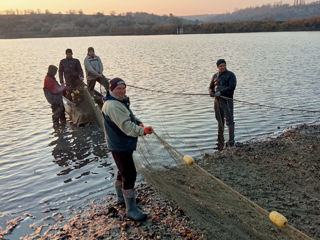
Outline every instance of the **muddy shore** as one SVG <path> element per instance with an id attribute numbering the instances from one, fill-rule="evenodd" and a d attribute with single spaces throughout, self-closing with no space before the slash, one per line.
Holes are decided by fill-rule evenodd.
<path id="1" fill-rule="evenodd" d="M 124 206 L 116 204 L 116 196 L 110 196 L 98 202 L 93 202 L 87 209 L 77 213 L 63 225 L 64 216 L 56 212 L 44 219 L 43 224 L 29 225 L 33 229 L 33 233 L 22 238 L 26 240 L 37 239 L 84 239 L 88 240 L 103 239 L 208 239 L 205 231 L 197 229 L 194 223 L 176 203 L 162 197 L 150 186 L 145 183 L 137 183 L 137 190 L 138 206 L 142 209 L 149 215 L 146 221 L 142 222 L 136 222 L 131 220 L 126 217 Z M 50 220 L 51 224 L 47 222 Z"/>
<path id="2" fill-rule="evenodd" d="M 320 239 L 320 183 L 320 125 L 312 126 L 303 125 L 296 128 L 290 129 L 277 138 L 261 141 L 250 142 L 242 144 L 237 144 L 236 147 L 217 152 L 213 155 L 206 155 L 201 159 L 198 160 L 198 164 L 233 188 L 268 211 L 276 210 L 286 216 L 292 225 L 314 239 Z"/>
<path id="3" fill-rule="evenodd" d="M 146 222 L 135 222 L 126 218 L 124 207 L 115 204 L 115 196 L 106 198 L 98 202 L 93 202 L 89 208 L 78 213 L 65 223 L 61 224 L 64 219 L 57 211 L 43 220 L 43 224 L 30 226 L 34 232 L 23 239 L 227 239 L 305 239 L 303 235 L 289 235 L 296 232 L 286 229 L 281 229 L 272 224 L 261 211 L 239 200 L 232 192 L 228 191 L 209 181 L 207 177 L 196 171 L 196 166 L 191 167 L 183 166 L 166 171 L 158 172 L 158 178 L 146 177 L 148 184 L 142 183 L 137 185 L 139 207 L 149 214 Z M 234 147 L 212 154 L 206 154 L 200 159 L 196 159 L 197 165 L 216 177 L 235 190 L 267 211 L 275 210 L 287 217 L 290 225 L 314 239 L 320 239 L 320 131 L 320 126 L 308 126 L 304 125 L 287 131 L 277 138 L 238 144 Z M 49 219 L 53 220 L 51 224 L 46 223 Z M 153 174 L 149 172 L 141 175 Z M 7 235 L 2 235 L 3 240 Z"/>

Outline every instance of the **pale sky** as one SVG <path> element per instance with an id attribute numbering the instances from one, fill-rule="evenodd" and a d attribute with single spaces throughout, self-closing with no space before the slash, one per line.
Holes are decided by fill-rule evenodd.
<path id="1" fill-rule="evenodd" d="M 270 4 L 282 2 L 284 4 L 286 3 L 293 4 L 294 0 L 214 0 L 0 0 L 0 11 L 2 14 L 4 10 L 24 10 L 28 9 L 35 10 L 39 9 L 43 12 L 47 9 L 51 12 L 56 13 L 60 12 L 64 13 L 70 10 L 74 10 L 78 11 L 81 10 L 86 14 L 90 14 L 100 12 L 102 12 L 107 15 L 112 11 L 116 12 L 116 14 L 128 12 L 142 12 L 153 13 L 159 15 L 169 14 L 171 13 L 176 16 L 207 14 L 212 14 L 232 12 L 236 9 L 242 9 L 248 7 L 252 7 L 259 6 L 270 3 Z M 305 0 L 306 3 L 314 2 L 316 0 Z"/>

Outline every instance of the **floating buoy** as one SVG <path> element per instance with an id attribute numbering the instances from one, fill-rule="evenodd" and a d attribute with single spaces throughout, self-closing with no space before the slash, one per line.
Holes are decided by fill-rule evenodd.
<path id="1" fill-rule="evenodd" d="M 187 155 L 184 155 L 183 159 L 186 164 L 190 166 L 194 164 L 194 160 L 191 156 Z"/>
<path id="2" fill-rule="evenodd" d="M 272 222 L 276 225 L 282 228 L 286 227 L 286 226 L 288 222 L 287 218 L 283 216 L 283 215 L 276 211 L 272 211 L 271 213 L 270 211 L 269 217 Z"/>

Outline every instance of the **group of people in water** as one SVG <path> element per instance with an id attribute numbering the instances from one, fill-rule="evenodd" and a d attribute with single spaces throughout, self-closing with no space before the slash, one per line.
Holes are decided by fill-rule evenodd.
<path id="1" fill-rule="evenodd" d="M 50 65 L 48 68 L 48 72 L 45 78 L 44 83 L 44 90 L 45 96 L 47 100 L 50 104 L 52 109 L 52 119 L 54 127 L 65 123 L 65 111 L 62 99 L 62 94 L 69 98 L 72 91 L 82 84 L 84 79 L 84 74 L 79 60 L 73 57 L 72 49 L 66 49 L 66 58 L 62 59 L 59 64 L 59 84 L 55 77 L 57 73 L 58 69 L 55 65 Z M 93 92 L 96 82 L 98 82 L 104 86 L 107 91 L 109 87 L 108 80 L 103 74 L 103 65 L 100 58 L 97 56 L 95 54 L 94 48 L 90 47 L 89 46 L 87 55 L 84 60 L 85 71 L 86 73 L 87 83 L 89 92 Z"/>
<path id="2" fill-rule="evenodd" d="M 146 219 L 147 215 L 140 210 L 136 204 L 136 196 L 134 188 L 137 174 L 133 159 L 133 153 L 136 149 L 138 137 L 154 133 L 152 126 L 146 126 L 131 112 L 129 98 L 126 94 L 126 84 L 124 80 L 120 78 L 114 78 L 109 80 L 103 76 L 103 66 L 100 58 L 96 56 L 93 47 L 88 47 L 88 53 L 84 61 L 87 80 L 88 90 L 92 92 L 97 81 L 104 86 L 107 91 L 102 109 L 102 113 L 104 120 L 104 127 L 108 149 L 110 150 L 118 169 L 118 173 L 114 183 L 118 204 L 125 205 L 127 216 L 134 220 L 140 221 Z M 226 68 L 226 61 L 220 58 L 216 63 L 218 72 L 213 75 L 209 85 L 209 95 L 214 98 L 214 106 L 215 116 L 218 123 L 218 138 L 217 149 L 221 150 L 226 146 L 234 146 L 233 94 L 236 87 L 236 76 Z M 44 92 L 46 97 L 52 108 L 52 118 L 54 125 L 65 122 L 66 121 L 62 97 L 62 93 L 66 91 L 70 92 L 83 82 L 83 72 L 79 60 L 72 57 L 72 49 L 66 49 L 66 58 L 61 60 L 59 66 L 59 73 L 60 85 L 55 77 L 58 70 L 56 66 L 50 65 L 44 81 Z M 224 125 L 227 125 L 229 132 L 229 138 L 225 146 L 224 137 Z"/>

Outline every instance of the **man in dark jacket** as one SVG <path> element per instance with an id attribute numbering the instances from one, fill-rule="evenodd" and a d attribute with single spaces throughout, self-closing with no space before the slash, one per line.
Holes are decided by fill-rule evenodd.
<path id="1" fill-rule="evenodd" d="M 132 112 L 129 106 L 129 100 L 126 94 L 126 84 L 121 78 L 114 78 L 109 82 L 110 88 L 107 94 L 102 110 L 105 122 L 104 123 L 107 143 L 108 147 L 112 154 L 118 169 L 118 174 L 115 183 L 115 187 L 118 198 L 118 202 L 121 203 L 125 202 L 127 216 L 135 220 L 144 220 L 147 216 L 146 214 L 142 213 L 136 205 L 136 197 L 134 187 L 136 179 L 136 170 L 133 159 L 133 151 L 136 150 L 138 136 L 142 136 L 153 132 L 152 127 L 145 127 L 135 116 Z"/>
<path id="2" fill-rule="evenodd" d="M 58 68 L 54 65 L 50 65 L 48 68 L 48 72 L 44 80 L 44 88 L 43 88 L 45 96 L 47 100 L 51 105 L 52 111 L 52 118 L 54 126 L 55 127 L 59 125 L 59 121 L 64 124 L 66 120 L 65 115 L 65 111 L 62 99 L 62 92 L 68 88 L 65 86 L 60 86 L 56 80 L 55 76 L 57 72 Z"/>
<path id="3" fill-rule="evenodd" d="M 234 138 L 234 128 L 233 105 L 233 97 L 234 91 L 236 87 L 236 77 L 234 73 L 227 70 L 226 65 L 226 61 L 223 59 L 219 59 L 216 64 L 219 71 L 213 75 L 209 87 L 209 92 L 210 96 L 215 98 L 214 103 L 215 116 L 218 123 L 218 150 L 222 150 L 224 146 L 224 123 L 226 122 L 229 132 L 229 140 L 226 144 L 226 146 L 234 146 L 235 141 Z"/>
<path id="4" fill-rule="evenodd" d="M 59 66 L 59 75 L 60 83 L 69 87 L 75 88 L 79 85 L 80 85 L 83 80 L 84 77 L 82 68 L 79 60 L 74 58 L 73 59 L 73 54 L 71 49 L 67 49 L 66 52 L 66 58 L 61 60 Z"/>

